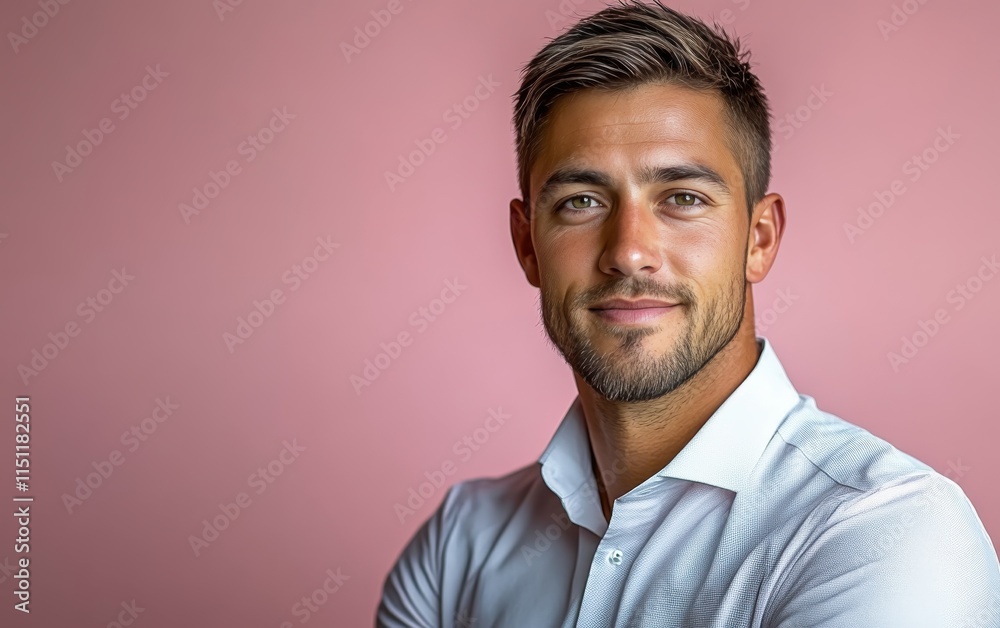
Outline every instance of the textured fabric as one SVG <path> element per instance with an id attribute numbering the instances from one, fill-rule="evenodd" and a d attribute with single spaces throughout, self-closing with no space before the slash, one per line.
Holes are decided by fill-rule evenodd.
<path id="1" fill-rule="evenodd" d="M 591 462 L 591 451 L 579 399 L 575 399 L 539 461 L 500 478 L 468 480 L 450 487 L 440 505 L 409 542 L 384 582 L 375 624 L 381 628 L 412 627 L 474 628 L 735 627 L 906 627 L 997 628 L 1000 624 L 1000 571 L 996 551 L 973 506 L 956 482 L 862 429 L 817 408 L 814 398 L 796 392 L 767 339 L 757 338 L 763 353 L 750 374 L 669 465 L 614 502 L 610 523 L 603 516 Z"/>

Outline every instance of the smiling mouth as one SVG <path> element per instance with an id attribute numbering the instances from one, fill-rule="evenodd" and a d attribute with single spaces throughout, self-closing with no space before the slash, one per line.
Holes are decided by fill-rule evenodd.
<path id="1" fill-rule="evenodd" d="M 618 324 L 645 324 L 657 321 L 678 309 L 680 304 L 674 304 L 653 300 L 628 301 L 622 300 L 611 300 L 588 309 L 596 315 L 606 321 Z"/>

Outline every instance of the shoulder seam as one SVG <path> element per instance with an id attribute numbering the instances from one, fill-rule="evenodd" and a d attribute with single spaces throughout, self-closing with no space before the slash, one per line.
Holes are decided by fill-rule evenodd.
<path id="1" fill-rule="evenodd" d="M 836 484 L 843 487 L 851 489 L 858 492 L 864 492 L 867 490 L 852 484 L 848 484 L 834 477 L 822 466 L 813 459 L 803 448 L 796 444 L 788 441 L 778 430 L 774 433 L 785 443 L 789 446 L 794 448 L 799 452 L 811 463 L 813 467 L 827 477 Z"/>

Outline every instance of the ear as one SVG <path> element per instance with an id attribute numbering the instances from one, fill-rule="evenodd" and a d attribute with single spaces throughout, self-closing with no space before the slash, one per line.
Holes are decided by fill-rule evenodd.
<path id="1" fill-rule="evenodd" d="M 518 259 L 529 283 L 536 288 L 540 287 L 540 282 L 536 255 L 535 254 L 531 231 L 531 222 L 527 207 L 520 199 L 514 198 L 510 203 L 510 218 L 511 236 Z"/>
<path id="2" fill-rule="evenodd" d="M 751 217 L 747 251 L 746 280 L 751 283 L 758 283 L 766 277 L 775 260 L 785 226 L 785 212 L 783 198 L 778 194 L 772 193 L 767 195 L 758 202 Z"/>

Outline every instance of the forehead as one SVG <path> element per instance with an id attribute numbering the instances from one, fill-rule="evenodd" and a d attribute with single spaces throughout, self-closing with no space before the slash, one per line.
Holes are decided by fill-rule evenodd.
<path id="1" fill-rule="evenodd" d="M 617 168 L 635 169 L 648 164 L 662 165 L 697 163 L 717 170 L 729 183 L 734 193 L 742 188 L 742 177 L 728 140 L 729 128 L 722 98 L 717 93 L 670 84 L 647 84 L 617 91 L 589 89 L 559 97 L 550 111 L 541 139 L 540 149 L 531 170 L 531 191 L 537 193 L 539 183 L 556 168 L 570 164 L 607 169 L 612 175 Z"/>

